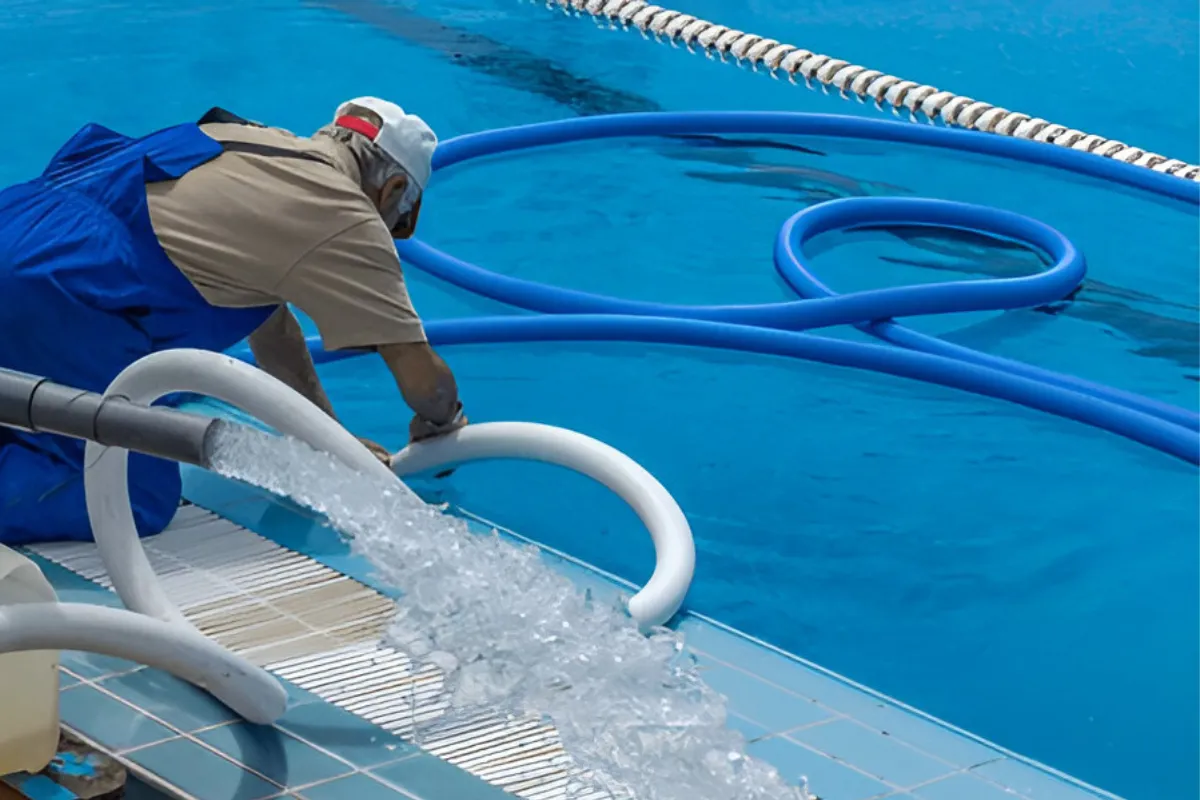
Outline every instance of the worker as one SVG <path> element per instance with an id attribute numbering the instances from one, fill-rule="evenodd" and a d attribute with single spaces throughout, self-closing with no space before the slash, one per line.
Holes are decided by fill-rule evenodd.
<path id="1" fill-rule="evenodd" d="M 309 138 L 261 125 L 216 108 L 199 120 L 134 139 L 90 123 L 60 149 L 40 177 L 0 191 L 0 366 L 92 391 L 102 391 L 121 370 L 149 353 L 178 347 L 223 351 L 247 338 L 259 366 L 334 416 L 291 304 L 313 319 L 326 349 L 370 349 L 381 355 L 413 413 L 409 440 L 421 440 L 451 432 L 466 423 L 452 371 L 431 348 L 408 295 L 393 239 L 413 236 L 437 140 L 424 120 L 378 98 L 359 98 L 339 106 L 332 122 Z M 84 442 L 59 436 L 0 428 L 0 544 L 91 539 L 83 482 Z M 160 533 L 175 514 L 182 494 L 178 465 L 139 454 L 129 454 L 130 493 L 138 535 Z M 387 458 L 383 447 L 363 440 L 378 457 Z"/>

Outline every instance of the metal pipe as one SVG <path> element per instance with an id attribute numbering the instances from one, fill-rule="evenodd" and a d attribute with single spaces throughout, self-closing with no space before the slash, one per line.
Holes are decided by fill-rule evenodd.
<path id="1" fill-rule="evenodd" d="M 188 464 L 207 466 L 209 459 L 208 444 L 212 431 L 220 421 L 163 407 L 142 406 L 120 396 L 107 396 L 62 385 L 41 377 L 0 368 L 0 425 L 35 432 L 47 432 L 121 448 Z"/>
<path id="2" fill-rule="evenodd" d="M 39 384 L 43 383 L 47 379 L 20 372 L 0 368 L 0 425 L 29 431 L 33 430 L 30 415 L 32 398 Z"/>

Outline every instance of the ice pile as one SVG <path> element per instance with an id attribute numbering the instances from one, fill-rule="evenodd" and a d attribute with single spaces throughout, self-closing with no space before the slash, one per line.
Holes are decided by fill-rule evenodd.
<path id="1" fill-rule="evenodd" d="M 551 718 L 571 758 L 593 785 L 615 796 L 651 800 L 809 800 L 805 789 L 789 786 L 770 765 L 746 757 L 743 735 L 726 727 L 723 698 L 705 685 L 683 648 L 682 636 L 665 629 L 644 637 L 624 611 L 595 601 L 544 562 L 536 549 L 498 536 L 473 534 L 462 520 L 424 503 L 403 485 L 370 479 L 295 439 L 273 436 L 241 426 L 227 426 L 214 439 L 213 469 L 225 475 L 257 485 L 322 513 L 334 527 L 353 538 L 353 547 L 372 562 L 381 577 L 404 592 L 389 638 L 416 661 L 435 662 L 445 673 L 453 718 L 484 710 Z"/>

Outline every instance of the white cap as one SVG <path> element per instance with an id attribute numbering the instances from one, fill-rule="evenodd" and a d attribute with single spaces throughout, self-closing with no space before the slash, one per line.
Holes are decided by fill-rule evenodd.
<path id="1" fill-rule="evenodd" d="M 383 125 L 372 141 L 409 173 L 423 191 L 427 185 L 432 169 L 432 157 L 438 140 L 431 128 L 418 116 L 406 113 L 399 105 L 374 97 L 360 97 L 342 104 L 337 110 L 335 118 L 345 115 L 350 106 L 358 106 L 374 112 L 383 120 Z"/>

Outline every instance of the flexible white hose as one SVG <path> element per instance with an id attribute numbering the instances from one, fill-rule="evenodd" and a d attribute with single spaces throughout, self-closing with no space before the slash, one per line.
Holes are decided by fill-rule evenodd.
<path id="1" fill-rule="evenodd" d="M 151 354 L 130 365 L 115 378 L 104 394 L 124 396 L 136 403 L 148 405 L 164 395 L 180 391 L 209 395 L 232 405 L 272 427 L 331 454 L 361 472 L 396 478 L 366 447 L 327 414 L 285 384 L 253 366 L 221 354 L 191 349 L 176 349 Z M 88 508 L 98 549 L 117 593 L 129 609 L 167 621 L 189 624 L 166 596 L 139 542 L 128 495 L 127 450 L 87 443 L 85 484 Z"/>
<path id="2" fill-rule="evenodd" d="M 667 622 L 681 606 L 692 580 L 695 564 L 695 550 L 690 526 L 679 506 L 659 481 L 632 459 L 608 445 L 576 432 L 541 424 L 517 422 L 497 422 L 472 425 L 438 439 L 411 445 L 392 457 L 392 469 L 402 477 L 454 464 L 481 460 L 518 458 L 562 466 L 587 476 L 605 485 L 630 505 L 650 532 L 656 552 L 656 565 L 650 580 L 628 602 L 628 611 L 643 630 Z"/>
<path id="3" fill-rule="evenodd" d="M 869 101 L 896 114 L 906 113 L 915 121 L 920 117 L 960 127 L 1067 147 L 1200 182 L 1200 166 L 1036 118 L 839 59 L 700 19 L 694 16 L 640 0 L 545 0 L 546 7 L 579 16 L 586 14 L 613 27 L 638 30 L 645 37 L 685 46 L 692 53 L 698 48 L 709 56 L 732 61 L 758 71 L 760 67 L 772 77 L 784 76 L 794 84 L 799 76 L 809 88 L 835 89 L 844 99 L 852 95 L 861 102 Z"/>
<path id="4" fill-rule="evenodd" d="M 88 644 L 102 645 L 101 652 L 149 663 L 157 663 L 182 677 L 208 689 L 245 719 L 265 723 L 277 719 L 286 710 L 287 692 L 272 675 L 204 638 L 176 608 L 162 588 L 138 538 L 128 491 L 128 450 L 88 442 L 85 452 L 85 490 L 87 506 L 98 550 L 117 594 L 134 614 L 110 618 L 96 640 L 66 639 L 69 648 L 89 650 Z M 394 479 L 393 474 L 352 435 L 294 390 L 258 369 L 224 355 L 198 350 L 173 350 L 148 355 L 123 370 L 106 389 L 106 396 L 118 395 L 145 406 L 167 394 L 179 391 L 207 394 L 238 407 L 271 426 L 330 453 L 356 469 Z M 189 668 L 162 658 L 167 649 L 181 645 L 186 653 L 200 655 Z M 202 651 L 196 640 L 207 643 Z M 145 626 L 142 615 L 153 624 Z"/>
<path id="5" fill-rule="evenodd" d="M 287 694 L 275 679 L 191 628 L 166 622 L 126 610 L 76 603 L 37 602 L 0 605 L 0 653 L 36 650 L 81 650 L 127 659 L 164 670 L 207 690 L 250 722 L 269 725 L 286 711 Z"/>
<path id="6" fill-rule="evenodd" d="M 128 451 L 89 442 L 85 452 L 85 494 L 98 550 L 116 591 L 131 612 L 35 606 L 33 611 L 0 608 L 0 653 L 5 649 L 88 649 L 157 665 L 208 689 L 247 720 L 266 723 L 278 718 L 286 708 L 286 691 L 271 675 L 204 638 L 176 608 L 162 588 L 137 535 L 128 490 Z M 406 473 L 442 464 L 490 458 L 527 458 L 565 466 L 601 481 L 627 500 L 649 528 L 656 546 L 656 567 L 650 582 L 630 602 L 630 614 L 645 628 L 665 621 L 677 610 L 690 583 L 695 564 L 690 527 L 676 503 L 654 477 L 615 449 L 569 430 L 521 423 L 496 423 L 470 427 L 442 439 L 408 448 L 392 458 L 393 469 Z M 148 405 L 167 393 L 190 392 L 216 397 L 280 431 L 328 453 L 363 473 L 377 475 L 403 486 L 398 477 L 342 426 L 288 386 L 255 367 L 223 355 L 200 350 L 180 349 L 151 354 L 126 367 L 104 393 Z"/>

